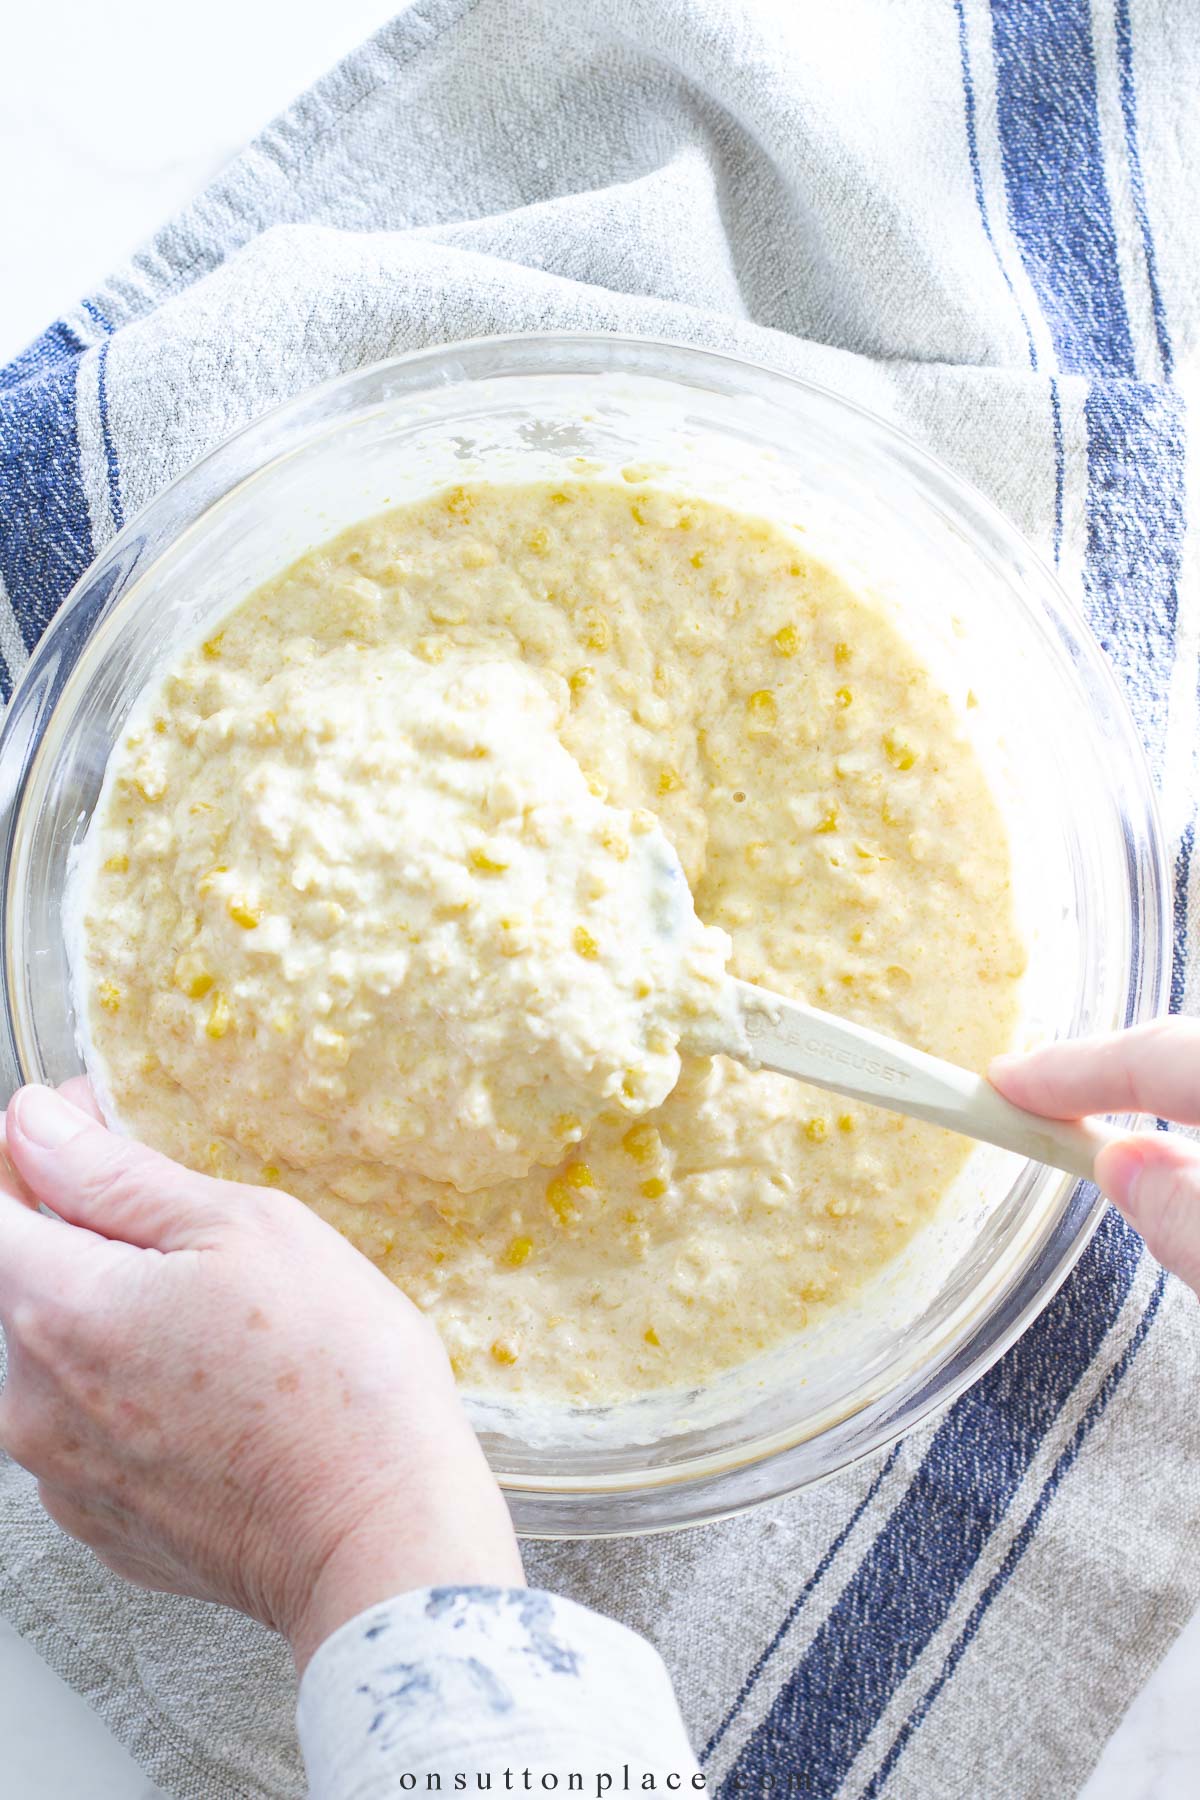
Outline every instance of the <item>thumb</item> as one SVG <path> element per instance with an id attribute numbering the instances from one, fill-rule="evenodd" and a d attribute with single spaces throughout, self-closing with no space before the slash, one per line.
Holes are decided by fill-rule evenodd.
<path id="1" fill-rule="evenodd" d="M 1102 1149 L 1095 1162 L 1096 1182 L 1142 1236 L 1155 1258 L 1200 1293 L 1200 1150 L 1187 1139 L 1160 1133 L 1146 1133 L 1118 1140 Z"/>
<path id="2" fill-rule="evenodd" d="M 135 1246 L 168 1250 L 197 1246 L 210 1226 L 230 1216 L 224 1184 L 187 1170 L 154 1151 L 109 1130 L 51 1089 L 28 1085 L 10 1100 L 4 1125 L 9 1160 L 35 1200 L 72 1224 Z"/>

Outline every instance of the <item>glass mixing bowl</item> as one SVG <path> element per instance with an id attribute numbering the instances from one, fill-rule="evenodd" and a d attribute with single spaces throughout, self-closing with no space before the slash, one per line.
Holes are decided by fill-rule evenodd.
<path id="1" fill-rule="evenodd" d="M 100 555 L 48 628 L 13 698 L 0 739 L 3 875 L 3 1044 L 13 1080 L 57 1082 L 81 1071 L 62 910 L 69 861 L 88 824 L 110 750 L 139 691 L 174 647 L 296 556 L 355 519 L 464 477 L 552 478 L 626 468 L 803 527 L 814 551 L 893 611 L 959 704 L 1009 823 L 1017 904 L 1030 952 L 1020 1032 L 1029 1038 L 1113 1028 L 1159 1011 L 1163 991 L 1168 880 L 1150 780 L 1135 730 L 1100 650 L 1055 579 L 990 502 L 885 423 L 827 391 L 736 359 L 661 343 L 598 336 L 531 336 L 470 342 L 418 353 L 331 381 L 246 428 L 165 490 Z M 699 1390 L 588 1410 L 472 1402 L 477 1424 L 522 1532 L 551 1536 L 646 1531 L 717 1516 L 829 1475 L 949 1402 L 997 1358 L 1053 1294 L 1084 1247 L 1102 1207 L 1094 1189 L 980 1146 L 929 1228 L 853 1302 L 787 1345 Z"/>

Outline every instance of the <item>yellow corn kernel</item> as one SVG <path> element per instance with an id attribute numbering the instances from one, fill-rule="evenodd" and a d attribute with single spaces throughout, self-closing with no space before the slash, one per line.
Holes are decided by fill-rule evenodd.
<path id="1" fill-rule="evenodd" d="M 667 1191 L 667 1182 L 658 1176 L 646 1179 L 640 1185 L 640 1191 L 643 1196 L 649 1199 L 656 1199 L 662 1197 Z"/>
<path id="2" fill-rule="evenodd" d="M 508 958 L 513 958 L 523 953 L 528 947 L 528 937 L 521 927 L 521 920 L 512 918 L 502 918 L 499 922 L 501 935 L 497 944 L 500 954 Z M 465 909 L 456 909 L 448 916 L 460 916 Z"/>
<path id="3" fill-rule="evenodd" d="M 839 707 L 844 709 L 850 706 L 853 698 L 851 690 L 847 687 L 843 686 L 838 688 L 835 693 L 835 699 Z"/>
<path id="4" fill-rule="evenodd" d="M 530 1237 L 521 1236 L 513 1238 L 504 1253 L 504 1261 L 512 1267 L 519 1267 L 529 1260 L 534 1248 L 533 1241 Z"/>
<path id="5" fill-rule="evenodd" d="M 103 866 L 106 871 L 118 874 L 127 872 L 129 865 L 129 859 L 126 854 L 120 853 L 110 857 L 104 862 Z"/>
<path id="6" fill-rule="evenodd" d="M 153 724 L 153 729 L 155 733 L 160 735 L 165 734 L 168 730 L 168 724 L 166 719 L 162 717 L 155 717 Z"/>
<path id="7" fill-rule="evenodd" d="M 834 661 L 839 666 L 846 666 L 852 661 L 852 653 L 851 646 L 845 642 L 837 642 L 834 647 Z"/>
<path id="8" fill-rule="evenodd" d="M 916 760 L 916 753 L 911 747 L 895 738 L 893 734 L 889 733 L 883 737 L 882 743 L 884 751 L 888 759 L 897 770 L 906 771 L 912 768 Z"/>
<path id="9" fill-rule="evenodd" d="M 968 709 L 975 709 L 978 705 L 978 699 L 973 689 L 968 689 L 965 704 Z"/>
<path id="10" fill-rule="evenodd" d="M 231 919 L 243 929 L 249 930 L 257 928 L 261 921 L 261 913 L 243 900 L 231 898 L 228 903 L 227 910 Z"/>
<path id="11" fill-rule="evenodd" d="M 659 772 L 657 790 L 660 795 L 665 795 L 679 790 L 683 784 L 680 775 L 673 767 L 665 766 Z"/>
<path id="12" fill-rule="evenodd" d="M 457 1381 L 461 1381 L 465 1373 L 465 1364 L 462 1358 L 452 1354 L 448 1359 L 451 1369 L 453 1375 Z"/>
<path id="13" fill-rule="evenodd" d="M 607 650 L 611 642 L 611 629 L 607 620 L 600 614 L 593 612 L 585 616 L 583 640 L 588 648 L 595 651 Z"/>
<path id="14" fill-rule="evenodd" d="M 214 996 L 205 1029 L 208 1036 L 213 1039 L 222 1039 L 229 1031 L 232 1024 L 232 1014 L 227 997 L 219 990 Z"/>
<path id="15" fill-rule="evenodd" d="M 704 565 L 704 553 L 698 550 L 693 553 L 689 559 L 692 567 L 696 569 L 701 569 Z"/>
<path id="16" fill-rule="evenodd" d="M 821 1116 L 815 1116 L 807 1121 L 805 1128 L 805 1134 L 808 1140 L 814 1143 L 822 1142 L 826 1138 L 828 1129 L 826 1119 Z"/>
<path id="17" fill-rule="evenodd" d="M 577 1207 L 570 1187 L 562 1177 L 554 1177 L 547 1186 L 546 1195 L 547 1204 L 560 1223 L 565 1226 L 572 1222 L 577 1215 Z"/>
<path id="18" fill-rule="evenodd" d="M 794 657 L 798 653 L 799 643 L 799 635 L 794 625 L 789 623 L 780 628 L 773 636 L 772 642 L 778 654 L 786 658 Z"/>
<path id="19" fill-rule="evenodd" d="M 661 1341 L 654 1327 L 649 1325 L 646 1329 L 643 1335 L 644 1342 L 651 1347 L 661 1347 Z"/>
<path id="20" fill-rule="evenodd" d="M 181 955 L 176 961 L 173 973 L 174 984 L 188 997 L 195 999 L 203 998 L 213 987 L 214 979 L 205 966 L 201 957 L 196 952 L 188 952 Z"/>
<path id="21" fill-rule="evenodd" d="M 515 1364 L 518 1359 L 518 1350 L 508 1342 L 498 1339 L 491 1344 L 490 1354 L 499 1365 L 508 1366 Z"/>
<path id="22" fill-rule="evenodd" d="M 585 771 L 585 781 L 590 793 L 602 801 L 607 799 L 608 791 L 607 786 L 593 773 Z"/>
<path id="23" fill-rule="evenodd" d="M 580 925 L 574 929 L 572 941 L 575 952 L 582 958 L 589 960 L 596 960 L 599 955 L 599 947 L 596 939 L 584 926 Z"/>
<path id="24" fill-rule="evenodd" d="M 793 577 L 798 578 L 803 574 L 804 570 L 803 565 L 798 561 L 794 561 L 790 563 L 788 572 Z"/>
<path id="25" fill-rule="evenodd" d="M 472 506 L 472 497 L 460 486 L 449 490 L 445 498 L 444 503 L 446 510 L 456 517 L 464 517 L 469 514 Z"/>
<path id="26" fill-rule="evenodd" d="M 757 868 L 765 858 L 769 849 L 768 844 L 762 841 L 753 841 L 745 846 L 743 854 L 747 865 L 752 868 Z"/>
<path id="27" fill-rule="evenodd" d="M 640 502 L 635 501 L 631 503 L 630 509 L 631 515 L 636 523 L 645 526 L 648 522 L 647 517 L 643 508 Z"/>
<path id="28" fill-rule="evenodd" d="M 525 541 L 527 549 L 537 555 L 542 556 L 546 554 L 549 546 L 549 533 L 543 528 L 537 528 L 528 534 Z"/>
<path id="29" fill-rule="evenodd" d="M 554 493 L 549 496 L 551 503 L 557 505 L 562 505 L 570 503 L 571 496 L 564 492 L 559 491 Z"/>
<path id="30" fill-rule="evenodd" d="M 498 874 L 507 870 L 509 866 L 507 862 L 490 856 L 487 852 L 480 848 L 476 848 L 470 851 L 468 859 L 471 867 L 479 872 L 487 874 Z"/>
<path id="31" fill-rule="evenodd" d="M 565 1170 L 563 1178 L 570 1188 L 577 1190 L 592 1188 L 596 1186 L 595 1178 L 588 1164 L 581 1161 L 570 1164 Z"/>
<path id="32" fill-rule="evenodd" d="M 108 980 L 100 982 L 97 992 L 98 1001 L 102 1008 L 114 1014 L 119 1010 L 121 1002 L 121 991 L 115 982 Z"/>
<path id="33" fill-rule="evenodd" d="M 637 808 L 631 813 L 630 820 L 631 830 L 638 835 L 642 835 L 652 830 L 656 823 L 655 815 L 646 808 Z"/>
<path id="34" fill-rule="evenodd" d="M 855 1122 L 853 1116 L 848 1113 L 844 1113 L 838 1116 L 837 1122 L 837 1126 L 840 1132 L 848 1133 L 853 1131 Z"/>
<path id="35" fill-rule="evenodd" d="M 612 827 L 607 827 L 602 831 L 600 840 L 603 848 L 617 860 L 622 861 L 628 858 L 630 851 L 630 846 L 624 835 Z"/>
<path id="36" fill-rule="evenodd" d="M 555 1119 L 554 1126 L 555 1135 L 563 1140 L 574 1138 L 581 1134 L 582 1128 L 581 1120 L 574 1114 L 562 1114 Z"/>
<path id="37" fill-rule="evenodd" d="M 626 1098 L 632 1099 L 638 1096 L 640 1081 L 639 1077 L 640 1072 L 636 1069 L 629 1068 L 625 1071 L 622 1080 L 622 1092 Z"/>
<path id="38" fill-rule="evenodd" d="M 216 878 L 228 871 L 226 865 L 215 865 L 198 881 L 198 893 L 202 896 L 207 895 L 215 884 Z"/>
<path id="39" fill-rule="evenodd" d="M 641 1122 L 630 1127 L 622 1139 L 622 1146 L 628 1155 L 636 1161 L 644 1163 L 652 1160 L 660 1147 L 660 1137 L 655 1127 L 645 1122 Z"/>
<path id="40" fill-rule="evenodd" d="M 265 1164 L 261 1172 L 262 1182 L 266 1185 L 274 1185 L 280 1181 L 281 1172 L 278 1166 L 273 1164 Z"/>
<path id="41" fill-rule="evenodd" d="M 639 978 L 635 981 L 633 989 L 634 997 L 639 1000 L 648 998 L 653 993 L 653 984 L 647 980 Z"/>
<path id="42" fill-rule="evenodd" d="M 590 686 L 594 678 L 594 670 L 589 665 L 584 665 L 573 672 L 568 678 L 568 685 L 572 695 L 580 695 Z"/>
<path id="43" fill-rule="evenodd" d="M 144 801 L 151 804 L 161 798 L 165 791 L 166 783 L 162 775 L 156 771 L 142 770 L 134 778 L 134 787 Z"/>
<path id="44" fill-rule="evenodd" d="M 829 834 L 837 831 L 839 822 L 839 815 L 837 807 L 831 807 L 822 817 L 815 828 L 816 834 Z"/>
<path id="45" fill-rule="evenodd" d="M 202 650 L 205 657 L 213 660 L 221 658 L 223 649 L 224 631 L 220 631 L 203 643 Z"/>
<path id="46" fill-rule="evenodd" d="M 773 693 L 767 688 L 751 693 L 746 704 L 753 721 L 762 726 L 773 726 L 777 718 L 777 706 Z"/>
<path id="47" fill-rule="evenodd" d="M 189 815 L 196 816 L 212 811 L 213 809 L 210 803 L 199 801 L 192 803 L 189 807 Z"/>

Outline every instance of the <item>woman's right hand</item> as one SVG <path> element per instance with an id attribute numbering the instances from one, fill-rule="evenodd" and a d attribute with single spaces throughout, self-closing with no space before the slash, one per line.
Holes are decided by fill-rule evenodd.
<path id="1" fill-rule="evenodd" d="M 1069 1119 L 1114 1112 L 1140 1112 L 1186 1125 L 1200 1125 L 1200 1020 L 1169 1018 L 1110 1035 L 1051 1044 L 1024 1056 L 1003 1056 L 988 1071 L 993 1085 L 1011 1102 L 1048 1118 Z M 1095 1160 L 1096 1183 L 1141 1235 L 1154 1256 L 1200 1294 L 1200 1144 L 1178 1135 L 1142 1131 L 1105 1147 Z"/>

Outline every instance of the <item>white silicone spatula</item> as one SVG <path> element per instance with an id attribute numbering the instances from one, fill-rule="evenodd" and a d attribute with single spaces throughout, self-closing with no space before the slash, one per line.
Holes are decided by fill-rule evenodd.
<path id="1" fill-rule="evenodd" d="M 864 1027 L 745 982 L 736 981 L 736 1018 L 745 1036 L 733 1031 L 723 1051 L 751 1067 L 775 1071 L 854 1099 L 936 1124 L 1086 1179 L 1091 1179 L 1095 1157 L 1102 1146 L 1122 1133 L 1099 1119 L 1065 1122 L 1043 1119 L 1008 1102 L 982 1077 Z"/>
<path id="2" fill-rule="evenodd" d="M 1025 1111 L 1003 1098 L 984 1078 L 866 1027 L 731 977 L 722 1026 L 691 1047 L 706 1053 L 721 1052 L 755 1069 L 767 1069 L 887 1110 L 931 1122 L 1089 1180 L 1098 1151 L 1121 1133 L 1103 1120 L 1053 1121 Z M 674 848 L 658 829 L 638 839 L 655 933 L 681 944 L 696 917 L 687 880 Z"/>

